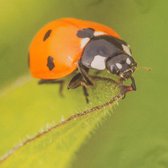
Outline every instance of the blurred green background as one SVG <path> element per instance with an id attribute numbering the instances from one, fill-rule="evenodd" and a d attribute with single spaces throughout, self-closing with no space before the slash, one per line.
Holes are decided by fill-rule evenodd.
<path id="1" fill-rule="evenodd" d="M 37 114 L 34 114 L 34 119 L 29 127 L 27 122 L 27 128 L 17 128 L 21 126 L 18 120 L 26 121 L 26 117 L 29 117 L 28 112 L 32 108 L 27 108 L 26 116 L 16 113 L 21 103 L 21 109 L 25 110 L 25 106 L 29 106 L 29 102 L 23 103 L 17 101 L 24 99 L 21 90 L 19 95 L 8 98 L 4 99 L 3 94 L 10 89 L 10 85 L 20 77 L 28 73 L 27 60 L 27 53 L 29 44 L 32 38 L 35 34 L 43 25 L 52 20 L 62 17 L 73 17 L 90 20 L 102 23 L 112 27 L 131 45 L 134 56 L 140 66 L 148 66 L 152 68 L 152 72 L 145 72 L 138 69 L 134 76 L 137 82 L 137 92 L 129 94 L 120 104 L 115 110 L 112 116 L 108 117 L 106 120 L 82 146 L 78 151 L 70 167 L 75 168 L 103 168 L 101 167 L 109 168 L 113 167 L 118 168 L 128 168 L 132 167 L 141 168 L 159 168 L 168 167 L 168 109 L 167 96 L 168 74 L 167 70 L 168 54 L 167 44 L 168 16 L 168 1 L 163 0 L 86 0 L 35 0 L 1 0 L 0 23 L 1 40 L 0 41 L 0 78 L 1 76 L 0 91 L 0 149 L 1 155 L 10 147 L 17 143 L 18 138 L 10 136 L 12 126 L 16 128 L 21 139 L 28 132 L 34 132 L 43 126 L 45 122 L 50 122 L 54 115 L 54 108 L 51 109 L 52 113 L 47 113 L 41 114 L 38 110 L 40 103 L 36 105 Z M 78 97 L 71 100 L 72 107 L 71 110 L 78 107 L 77 101 L 79 101 Z M 30 77 L 27 77 L 16 83 L 17 86 L 30 81 Z M 10 103 L 16 108 L 11 112 L 7 107 Z M 57 103 L 60 109 L 64 103 L 59 99 Z M 42 116 L 40 121 L 35 121 L 39 112 Z M 28 90 L 26 96 L 29 96 L 30 88 L 35 87 L 35 81 Z M 6 145 L 7 138 L 13 142 Z M 51 94 L 54 86 L 48 91 Z M 50 100 L 54 99 L 54 94 L 50 98 Z M 74 97 L 81 93 L 76 92 Z"/>

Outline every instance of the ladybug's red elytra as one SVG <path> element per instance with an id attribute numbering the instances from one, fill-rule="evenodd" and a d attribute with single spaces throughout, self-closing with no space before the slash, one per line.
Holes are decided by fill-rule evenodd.
<path id="1" fill-rule="evenodd" d="M 51 83 L 55 80 L 59 81 L 63 78 L 71 74 L 78 69 L 78 73 L 73 77 L 68 86 L 68 88 L 75 88 L 79 86 L 83 86 L 86 95 L 87 95 L 86 90 L 87 86 L 93 85 L 92 79 L 89 75 L 89 69 L 94 69 L 98 71 L 106 70 L 113 74 L 118 75 L 122 81 L 126 80 L 130 78 L 132 81 L 132 85 L 131 83 L 132 90 L 136 90 L 135 81 L 131 74 L 136 70 L 137 64 L 132 56 L 131 50 L 128 44 L 120 38 L 119 34 L 112 29 L 108 27 L 98 23 L 72 18 L 62 18 L 51 22 L 44 26 L 36 35 L 32 41 L 29 50 L 29 63 L 30 69 L 32 76 L 42 79 L 39 83 Z"/>

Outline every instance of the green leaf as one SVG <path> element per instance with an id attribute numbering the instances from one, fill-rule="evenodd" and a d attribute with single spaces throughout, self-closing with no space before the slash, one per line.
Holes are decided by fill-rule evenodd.
<path id="1" fill-rule="evenodd" d="M 103 118 L 107 117 L 111 108 L 108 108 L 109 104 L 115 104 L 123 97 L 119 93 L 118 88 L 114 87 L 111 83 L 106 82 L 106 87 L 103 82 L 97 82 L 96 88 L 89 88 L 91 105 L 87 105 L 83 96 L 81 88 L 64 92 L 65 96 L 63 99 L 58 94 L 58 86 L 56 85 L 39 86 L 36 80 L 33 80 L 29 77 L 24 77 L 15 82 L 13 85 L 1 91 L 0 101 L 0 105 L 2 113 L 0 118 L 1 128 L 1 140 L 0 138 L 1 149 L 0 153 L 1 155 L 8 151 L 6 155 L 2 157 L 2 167 L 40 167 L 66 167 L 73 159 L 75 153 L 84 142 L 93 130 L 102 122 Z M 113 101 L 112 96 L 119 94 L 119 97 L 116 97 Z M 99 109 L 100 108 L 105 108 L 105 110 Z M 103 105 L 104 106 L 98 106 L 96 105 Z M 112 102 L 108 101 L 112 99 Z"/>

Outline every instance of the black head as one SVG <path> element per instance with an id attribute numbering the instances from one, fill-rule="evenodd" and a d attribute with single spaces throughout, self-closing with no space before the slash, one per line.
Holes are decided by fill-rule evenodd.
<path id="1" fill-rule="evenodd" d="M 114 74 L 120 76 L 123 80 L 127 79 L 131 77 L 133 72 L 134 72 L 137 66 L 137 64 L 133 58 L 133 57 L 130 56 L 124 53 L 122 53 L 120 54 L 115 56 L 108 59 L 106 63 L 106 66 L 109 71 Z"/>

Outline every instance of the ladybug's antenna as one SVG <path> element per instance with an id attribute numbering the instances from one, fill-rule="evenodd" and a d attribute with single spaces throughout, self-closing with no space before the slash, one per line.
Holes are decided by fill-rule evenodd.
<path id="1" fill-rule="evenodd" d="M 152 68 L 151 67 L 139 66 L 138 65 L 137 70 L 142 70 L 146 72 L 148 72 L 152 71 Z"/>

